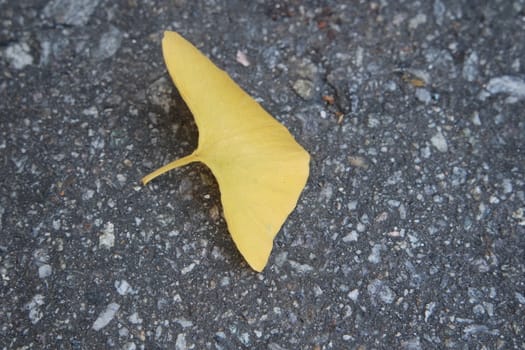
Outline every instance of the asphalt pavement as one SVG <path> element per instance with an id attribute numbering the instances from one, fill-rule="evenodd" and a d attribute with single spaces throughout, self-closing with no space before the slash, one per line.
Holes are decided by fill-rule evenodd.
<path id="1" fill-rule="evenodd" d="M 315 349 L 525 349 L 525 0 L 494 1 L 446 0 L 353 1 L 127 0 L 0 0 L 0 349 Z M 312 156 L 310 176 L 296 208 L 278 234 L 268 266 L 261 274 L 251 270 L 235 247 L 223 219 L 219 189 L 212 174 L 203 164 L 188 164 L 142 187 L 140 178 L 161 165 L 190 153 L 197 146 L 198 132 L 192 116 L 167 74 L 160 45 L 164 30 L 176 30 L 206 54 L 280 121 Z"/>

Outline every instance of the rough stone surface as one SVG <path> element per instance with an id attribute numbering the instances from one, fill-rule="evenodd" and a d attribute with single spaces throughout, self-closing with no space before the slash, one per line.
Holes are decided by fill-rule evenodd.
<path id="1" fill-rule="evenodd" d="M 106 59 L 112 57 L 116 53 L 120 46 L 122 41 L 122 35 L 121 31 L 117 28 L 112 25 L 107 32 L 103 33 L 99 41 L 99 44 L 97 48 L 94 53 L 94 58 L 98 60 Z"/>
<path id="2" fill-rule="evenodd" d="M 107 326 L 116 315 L 120 307 L 120 305 L 116 303 L 110 303 L 99 315 L 95 321 L 92 326 L 93 331 L 98 331 Z M 130 318 L 134 315 L 136 314 L 133 314 Z"/>
<path id="3" fill-rule="evenodd" d="M 45 15 L 52 18 L 56 23 L 70 25 L 81 26 L 87 24 L 91 16 L 98 4 L 100 0 L 50 0 L 45 7 L 43 11 Z"/>
<path id="4" fill-rule="evenodd" d="M 500 77 L 491 78 L 487 84 L 485 91 L 481 91 L 480 98 L 483 100 L 492 95 L 498 94 L 502 94 L 509 95 L 507 99 L 508 103 L 513 103 L 523 99 L 525 99 L 525 80 L 519 77 L 513 76 L 502 76 Z"/>
<path id="5" fill-rule="evenodd" d="M 245 1 L 27 0 L 0 3 L 0 349 L 524 349 L 525 343 L 525 6 L 524 0 L 494 1 L 441 0 L 425 1 Z M 225 70 L 287 128 L 312 155 L 311 176 L 297 206 L 277 236 L 268 267 L 260 275 L 251 271 L 235 248 L 221 214 L 220 193 L 208 168 L 195 163 L 162 176 L 145 188 L 138 182 L 144 174 L 195 149 L 198 135 L 193 118 L 170 81 L 162 58 L 160 41 L 164 29 L 178 30 Z M 249 67 L 236 61 L 239 50 L 249 57 Z"/>
<path id="6" fill-rule="evenodd" d="M 17 69 L 17 70 L 22 69 L 27 66 L 33 64 L 34 59 L 30 52 L 30 48 L 28 44 L 24 42 L 20 43 L 14 43 L 6 47 L 3 51 L 3 55 L 6 60 L 10 63 L 12 68 Z"/>

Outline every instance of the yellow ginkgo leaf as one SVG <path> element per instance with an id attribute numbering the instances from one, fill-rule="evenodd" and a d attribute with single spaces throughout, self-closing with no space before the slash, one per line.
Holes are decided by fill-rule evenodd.
<path id="1" fill-rule="evenodd" d="M 270 115 L 223 71 L 214 65 L 207 57 L 176 32 L 165 32 L 162 44 L 164 58 L 170 75 L 184 100 L 194 116 L 199 132 L 198 147 L 192 154 L 170 163 L 143 178 L 144 185 L 161 174 L 174 168 L 196 161 L 202 162 L 210 168 L 218 182 L 224 214 L 228 228 L 238 249 L 252 268 L 259 272 L 263 270 L 271 253 L 274 239 L 286 219 L 295 207 L 300 194 L 306 183 L 309 172 L 309 155 L 294 139 L 287 129 Z"/>

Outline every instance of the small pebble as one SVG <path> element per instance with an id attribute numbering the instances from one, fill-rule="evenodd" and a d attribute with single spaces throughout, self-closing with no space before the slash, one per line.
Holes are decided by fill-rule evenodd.
<path id="1" fill-rule="evenodd" d="M 353 289 L 355 290 L 350 291 L 347 296 L 348 296 L 348 298 L 355 302 L 356 302 L 359 296 L 359 290 L 357 289 Z"/>
<path id="2" fill-rule="evenodd" d="M 23 42 L 21 43 L 14 43 L 8 46 L 4 51 L 4 56 L 9 62 L 14 69 L 20 70 L 33 63 L 34 60 L 30 52 L 30 49 L 27 43 Z"/>
<path id="3" fill-rule="evenodd" d="M 40 278 L 46 278 L 52 275 L 52 268 L 51 266 L 47 264 L 42 264 L 38 269 L 38 273 Z"/>
<path id="4" fill-rule="evenodd" d="M 122 32 L 116 27 L 112 26 L 109 31 L 103 34 L 100 39 L 98 47 L 94 52 L 94 58 L 98 60 L 103 60 L 111 57 L 115 55 L 119 48 L 120 48 L 123 36 Z"/>
<path id="5" fill-rule="evenodd" d="M 314 92 L 314 85 L 310 80 L 302 79 L 298 79 L 293 85 L 294 90 L 299 96 L 305 100 L 309 100 L 313 98 Z"/>
<path id="6" fill-rule="evenodd" d="M 128 282 L 126 280 L 123 280 L 119 281 L 115 281 L 115 287 L 117 291 L 120 295 L 126 295 L 132 291 L 132 289 Z"/>
<path id="7" fill-rule="evenodd" d="M 292 260 L 288 260 L 288 261 L 293 269 L 299 273 L 304 274 L 313 271 L 313 267 L 309 265 L 305 264 L 302 264 Z"/>
<path id="8" fill-rule="evenodd" d="M 378 279 L 374 279 L 367 287 L 368 293 L 373 301 L 378 300 L 382 301 L 383 303 L 390 304 L 394 301 L 395 297 L 395 293 L 393 292 L 391 288 L 382 281 Z"/>
<path id="9" fill-rule="evenodd" d="M 483 100 L 492 95 L 500 94 L 504 94 L 508 95 L 507 102 L 510 103 L 514 103 L 521 99 L 525 99 L 525 80 L 515 76 L 501 76 L 490 79 L 484 91 L 480 93 L 479 98 Z"/>
<path id="10" fill-rule="evenodd" d="M 114 246 L 115 238 L 114 231 L 114 227 L 113 223 L 109 222 L 105 225 L 103 232 L 99 237 L 99 246 L 102 248 L 110 249 Z"/>
<path id="11" fill-rule="evenodd" d="M 116 303 L 112 302 L 113 303 L 108 304 L 104 311 L 101 312 L 93 324 L 92 327 L 93 330 L 98 331 L 107 326 L 110 322 L 113 319 L 120 308 L 120 305 Z"/>
<path id="12" fill-rule="evenodd" d="M 140 315 L 136 312 L 135 312 L 128 317 L 128 321 L 133 324 L 140 324 L 144 321 L 138 316 Z"/>
<path id="13" fill-rule="evenodd" d="M 56 23 L 78 26 L 86 25 L 100 0 L 51 0 L 44 8 L 43 12 L 45 16 L 53 18 Z"/>
<path id="14" fill-rule="evenodd" d="M 188 349 L 186 341 L 185 334 L 183 333 L 179 333 L 177 336 L 175 345 L 175 349 L 178 350 L 186 350 Z"/>
<path id="15" fill-rule="evenodd" d="M 462 72 L 463 78 L 470 82 L 471 82 L 475 81 L 478 77 L 479 73 L 478 69 L 479 59 L 477 54 L 474 50 L 467 58 L 464 63 Z"/>
<path id="16" fill-rule="evenodd" d="M 418 88 L 415 93 L 416 97 L 419 101 L 424 103 L 426 104 L 430 103 L 432 98 L 430 92 L 426 89 Z"/>
<path id="17" fill-rule="evenodd" d="M 416 16 L 409 20 L 409 29 L 415 29 L 422 24 L 426 23 L 427 21 L 427 17 L 425 14 L 421 13 L 420 13 L 416 15 Z"/>
<path id="18" fill-rule="evenodd" d="M 448 146 L 446 138 L 444 136 L 441 131 L 438 131 L 435 135 L 431 137 L 431 142 L 432 144 L 438 151 L 443 152 L 447 152 L 448 150 Z"/>
<path id="19" fill-rule="evenodd" d="M 381 255 L 380 255 L 382 248 L 381 244 L 376 244 L 372 247 L 372 251 L 371 253 L 368 257 L 368 261 L 374 264 L 377 264 L 381 262 Z"/>

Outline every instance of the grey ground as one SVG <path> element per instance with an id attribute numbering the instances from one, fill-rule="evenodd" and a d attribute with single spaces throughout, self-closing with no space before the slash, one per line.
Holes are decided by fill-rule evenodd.
<path id="1" fill-rule="evenodd" d="M 512 349 L 525 347 L 525 0 L 479 1 L 278 1 L 0 0 L 0 349 L 8 349 Z M 277 237 L 269 265 L 261 275 L 253 272 L 235 249 L 222 218 L 218 186 L 205 166 L 194 164 L 165 175 L 144 189 L 138 179 L 162 164 L 192 152 L 197 142 L 197 128 L 167 75 L 159 45 L 163 30 L 176 30 L 197 45 L 287 127 L 312 156 L 311 175 L 297 207 Z M 245 53 L 251 65 L 245 66 L 235 60 L 238 50 Z"/>

